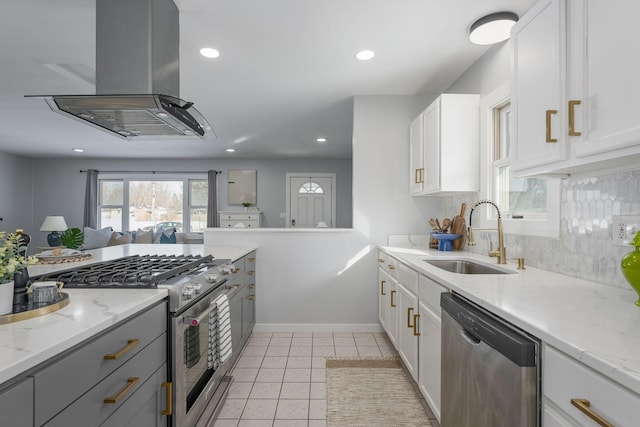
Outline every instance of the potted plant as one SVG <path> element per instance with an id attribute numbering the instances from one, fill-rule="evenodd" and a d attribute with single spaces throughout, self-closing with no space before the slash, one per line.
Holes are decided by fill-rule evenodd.
<path id="1" fill-rule="evenodd" d="M 0 315 L 12 312 L 14 287 L 14 274 L 22 274 L 24 269 L 29 265 L 35 264 L 38 260 L 34 257 L 27 257 L 20 254 L 27 248 L 21 236 L 13 233 L 8 235 L 4 232 L 0 232 Z"/>
<path id="2" fill-rule="evenodd" d="M 63 246 L 69 249 L 78 249 L 83 244 L 84 238 L 83 232 L 78 228 L 73 227 L 69 228 L 62 233 L 60 239 Z"/>
<path id="3" fill-rule="evenodd" d="M 243 202 L 242 204 L 244 207 L 244 211 L 248 211 L 248 210 L 251 205 L 251 203 L 247 202 Z"/>

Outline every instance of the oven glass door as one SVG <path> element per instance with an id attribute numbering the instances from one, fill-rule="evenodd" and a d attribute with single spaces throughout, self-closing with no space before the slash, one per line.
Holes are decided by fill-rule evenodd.
<path id="1" fill-rule="evenodd" d="M 183 361 L 186 374 L 186 409 L 188 413 L 194 403 L 208 384 L 215 372 L 211 355 L 210 348 L 216 342 L 210 342 L 211 330 L 215 325 L 208 322 L 203 322 L 194 326 L 188 326 L 184 329 L 183 334 L 184 343 L 183 350 L 184 357 Z"/>

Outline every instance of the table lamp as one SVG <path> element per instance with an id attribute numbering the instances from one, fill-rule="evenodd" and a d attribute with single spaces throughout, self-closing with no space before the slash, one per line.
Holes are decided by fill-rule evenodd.
<path id="1" fill-rule="evenodd" d="M 47 236 L 48 245 L 52 247 L 61 245 L 61 237 L 59 231 L 63 231 L 68 228 L 65 220 L 63 216 L 47 216 L 41 226 L 40 231 L 48 231 L 50 232 Z"/>

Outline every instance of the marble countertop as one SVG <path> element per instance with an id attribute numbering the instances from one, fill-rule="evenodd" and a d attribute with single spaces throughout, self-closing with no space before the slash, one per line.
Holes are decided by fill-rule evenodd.
<path id="1" fill-rule="evenodd" d="M 0 326 L 0 385 L 115 324 L 164 299 L 168 295 L 165 289 L 112 289 L 63 289 L 69 296 L 69 305 L 55 312 L 35 318 Z M 86 251 L 94 256 L 89 260 L 71 263 L 37 265 L 29 267 L 29 273 L 32 278 L 38 275 L 132 255 L 158 254 L 177 255 L 193 255 L 212 254 L 215 258 L 236 260 L 256 249 L 254 247 L 206 246 L 199 244 L 169 245 L 153 244 L 129 244 Z"/>
<path id="2" fill-rule="evenodd" d="M 496 266 L 496 259 L 467 252 L 441 252 L 429 249 L 410 249 L 382 246 L 381 250 L 395 257 L 405 264 L 494 313 L 615 381 L 640 394 L 640 308 L 634 304 L 638 297 L 634 290 L 627 290 L 529 267 L 523 271 L 517 270 L 514 260 L 505 265 Z M 426 263 L 425 259 L 466 258 L 511 271 L 515 274 L 493 275 L 468 275 L 452 273 Z"/>

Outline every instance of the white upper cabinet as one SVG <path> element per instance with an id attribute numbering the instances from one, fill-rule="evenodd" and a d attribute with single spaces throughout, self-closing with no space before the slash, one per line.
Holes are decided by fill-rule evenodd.
<path id="1" fill-rule="evenodd" d="M 565 0 L 546 0 L 537 3 L 516 25 L 512 31 L 513 59 L 513 72 L 511 102 L 513 115 L 512 130 L 516 136 L 513 151 L 512 171 L 517 172 L 537 167 L 550 165 L 566 159 L 567 145 L 564 104 L 565 59 Z"/>
<path id="2" fill-rule="evenodd" d="M 512 87 L 513 135 L 515 142 L 513 170 L 517 175 L 564 174 L 599 171 L 637 166 L 640 156 L 640 85 L 636 82 L 640 69 L 640 57 L 632 54 L 640 41 L 640 32 L 635 21 L 640 14 L 640 3 L 635 0 L 618 0 L 614 2 L 603 2 L 599 0 L 541 0 L 517 23 L 512 32 L 514 63 Z"/>
<path id="3" fill-rule="evenodd" d="M 637 80 L 640 75 L 640 57 L 637 53 L 640 34 L 637 19 L 640 15 L 640 3 L 636 0 L 620 0 L 605 2 L 598 0 L 580 1 L 572 0 L 569 4 L 571 15 L 572 36 L 571 41 L 572 54 L 570 58 L 571 69 L 570 82 L 571 98 L 582 102 L 576 107 L 576 116 L 580 119 L 576 124 L 577 138 L 574 153 L 579 160 L 587 162 L 639 153 L 640 137 L 640 85 Z M 611 152 L 631 147 L 634 149 L 615 153 Z"/>
<path id="4" fill-rule="evenodd" d="M 442 94 L 431 104 L 410 125 L 410 194 L 415 195 L 433 195 L 450 192 L 468 191 L 478 191 L 479 171 L 479 95 L 471 94 Z"/>

